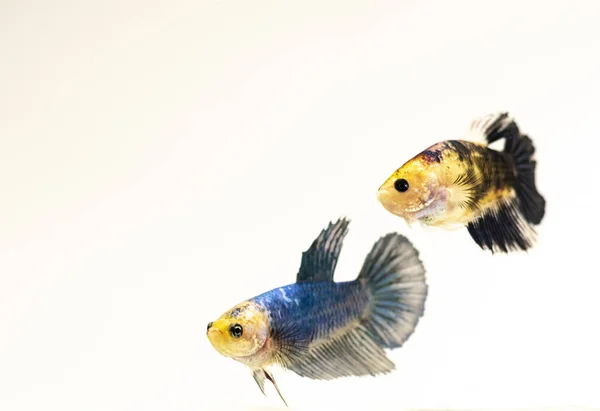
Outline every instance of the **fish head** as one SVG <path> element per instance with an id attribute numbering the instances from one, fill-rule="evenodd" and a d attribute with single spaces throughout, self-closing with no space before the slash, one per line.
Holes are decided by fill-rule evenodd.
<path id="1" fill-rule="evenodd" d="M 441 185 L 438 176 L 438 171 L 439 165 L 426 156 L 421 155 L 417 155 L 399 168 L 379 187 L 377 194 L 377 199 L 383 206 L 387 210 L 391 213 L 403 218 L 409 223 L 414 221 L 422 212 L 434 202 L 440 191 Z"/>
<path id="2" fill-rule="evenodd" d="M 220 353 L 225 356 L 234 358 L 247 357 L 257 353 L 265 344 L 269 334 L 269 327 L 268 316 L 264 309 L 263 309 L 255 303 L 250 301 L 246 301 L 237 305 L 223 314 L 216 321 L 208 323 L 207 330 L 207 336 L 213 347 Z"/>

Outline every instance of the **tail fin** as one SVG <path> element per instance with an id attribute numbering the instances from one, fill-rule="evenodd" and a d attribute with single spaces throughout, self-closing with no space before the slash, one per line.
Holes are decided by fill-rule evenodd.
<path id="1" fill-rule="evenodd" d="M 377 344 L 385 348 L 398 348 L 408 339 L 415 329 L 419 320 L 423 313 L 428 290 L 425 277 L 425 269 L 419 257 L 418 251 L 406 237 L 391 232 L 378 240 L 366 258 L 357 280 L 366 285 L 370 297 L 371 309 L 364 320 L 363 324 Z"/>
<path id="2" fill-rule="evenodd" d="M 507 112 L 491 113 L 476 119 L 471 124 L 470 131 L 483 136 L 489 145 L 503 138 L 505 139 L 504 152 L 514 159 L 517 176 L 516 192 L 519 203 L 519 209 L 528 223 L 536 225 L 540 223 L 545 213 L 545 199 L 538 193 L 535 183 L 535 174 L 536 162 L 533 158 L 535 149 L 531 140 L 528 136 L 521 133 L 518 126 Z"/>
<path id="3" fill-rule="evenodd" d="M 481 248 L 507 253 L 516 250 L 527 250 L 533 246 L 536 234 L 532 226 L 540 223 L 545 213 L 545 199 L 537 190 L 535 183 L 535 174 L 536 162 L 533 158 L 535 151 L 532 141 L 527 135 L 522 134 L 514 120 L 506 113 L 497 113 L 482 118 L 473 122 L 472 128 L 479 131 L 490 144 L 502 138 L 506 139 L 503 152 L 513 160 L 516 180 L 515 185 L 515 197 L 501 201 L 495 207 L 488 210 L 478 219 L 470 222 L 467 226 L 470 235 Z"/>
<path id="4" fill-rule="evenodd" d="M 527 135 L 519 134 L 520 135 L 506 140 L 504 152 L 510 155 L 514 160 L 517 176 L 517 180 L 515 189 L 519 204 L 519 208 L 528 223 L 539 225 L 545 214 L 545 199 L 538 191 L 535 184 L 535 176 L 536 162 L 533 158 L 535 152 L 535 148 L 532 141 Z"/>

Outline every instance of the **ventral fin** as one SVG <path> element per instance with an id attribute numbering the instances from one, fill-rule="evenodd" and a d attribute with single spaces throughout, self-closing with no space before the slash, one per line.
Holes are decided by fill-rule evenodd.
<path id="1" fill-rule="evenodd" d="M 252 375 L 254 379 L 259 387 L 262 393 L 266 396 L 265 389 L 265 378 L 264 371 L 261 369 L 256 369 L 258 370 L 253 370 L 253 371 Z"/>
<path id="2" fill-rule="evenodd" d="M 273 376 L 269 372 L 264 369 L 258 369 L 253 371 L 253 376 L 259 387 L 262 393 L 266 396 L 265 387 L 265 381 L 268 380 L 272 383 L 276 390 L 278 394 L 286 406 L 287 407 L 288 405 L 281 393 L 277 385 Z"/>
<path id="3" fill-rule="evenodd" d="M 265 376 L 273 385 L 281 399 L 287 407 L 289 407 L 280 390 L 279 389 L 277 384 L 273 376 L 268 371 L 264 370 L 263 371 L 265 375 Z"/>
<path id="4" fill-rule="evenodd" d="M 314 241 L 308 250 L 302 253 L 301 265 L 297 277 L 297 282 L 332 282 L 335 269 L 342 246 L 343 240 L 348 231 L 349 220 L 345 218 L 340 218 L 334 223 L 329 223 L 328 227 L 324 229 Z"/>
<path id="5" fill-rule="evenodd" d="M 491 251 L 493 253 L 499 252 L 506 253 L 514 251 L 526 251 L 534 245 L 536 238 L 536 233 L 533 227 L 526 220 L 520 211 L 517 198 L 506 200 L 501 200 L 498 205 L 485 211 L 482 216 L 467 225 L 468 231 L 473 239 L 482 249 Z"/>

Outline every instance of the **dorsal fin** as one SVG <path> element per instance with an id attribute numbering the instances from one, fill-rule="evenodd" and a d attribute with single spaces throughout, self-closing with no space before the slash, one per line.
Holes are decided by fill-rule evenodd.
<path id="1" fill-rule="evenodd" d="M 342 247 L 343 240 L 348 231 L 349 219 L 341 218 L 334 223 L 330 222 L 327 228 L 321 231 L 319 235 L 313 242 L 308 250 L 302 253 L 301 265 L 297 277 L 297 282 L 312 282 L 333 281 L 333 277 L 338 258 Z"/>
<path id="2" fill-rule="evenodd" d="M 476 118 L 471 123 L 468 132 L 471 137 L 477 139 L 484 139 L 488 145 L 503 138 L 507 139 L 513 139 L 519 136 L 520 132 L 518 127 L 509 114 L 505 112 L 495 112 Z"/>

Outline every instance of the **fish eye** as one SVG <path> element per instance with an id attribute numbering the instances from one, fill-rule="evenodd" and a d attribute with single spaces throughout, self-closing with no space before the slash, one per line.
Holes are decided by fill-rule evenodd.
<path id="1" fill-rule="evenodd" d="M 397 179 L 394 184 L 395 189 L 399 192 L 406 192 L 409 188 L 409 184 L 407 180 L 405 179 Z"/>
<path id="2" fill-rule="evenodd" d="M 209 322 L 207 326 L 207 331 L 210 329 L 213 324 L 213 322 Z"/>
<path id="3" fill-rule="evenodd" d="M 239 338 L 241 337 L 243 333 L 243 329 L 241 325 L 239 324 L 234 324 L 230 326 L 229 331 L 230 335 L 234 338 Z"/>

